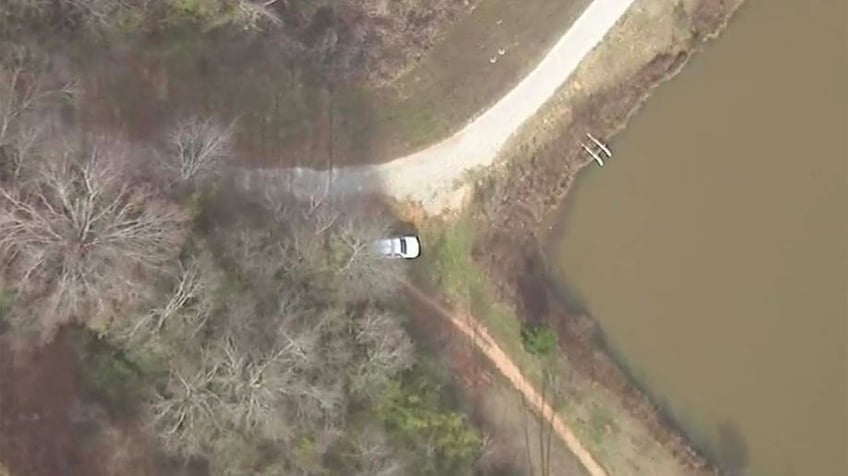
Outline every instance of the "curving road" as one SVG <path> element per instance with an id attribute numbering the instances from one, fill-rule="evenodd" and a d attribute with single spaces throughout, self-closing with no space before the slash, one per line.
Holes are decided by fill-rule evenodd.
<path id="1" fill-rule="evenodd" d="M 470 170 L 491 165 L 510 136 L 543 105 L 572 74 L 586 55 L 598 44 L 631 6 L 634 0 L 594 0 L 535 68 L 491 108 L 454 135 L 425 149 L 383 164 L 345 167 L 322 172 L 307 168 L 239 170 L 236 178 L 238 184 L 247 189 L 261 190 L 271 187 L 285 187 L 302 197 L 312 197 L 329 190 L 332 194 L 380 193 L 401 201 L 419 202 L 428 213 L 441 213 L 447 204 L 447 200 Z M 405 289 L 412 297 L 429 306 L 447 319 L 482 351 L 543 418 L 550 418 L 554 430 L 592 476 L 607 476 L 605 471 L 560 417 L 522 374 L 520 370 L 481 326 L 473 326 L 474 318 L 463 319 L 451 313 L 417 289 L 407 284 Z"/>
<path id="2" fill-rule="evenodd" d="M 400 201 L 418 202 L 430 213 L 439 213 L 446 204 L 445 200 L 470 170 L 491 165 L 510 136 L 546 102 L 577 68 L 582 60 L 605 36 L 632 4 L 635 0 L 594 0 L 533 70 L 493 106 L 461 130 L 450 137 L 425 149 L 383 164 L 345 167 L 322 171 L 307 168 L 263 169 L 242 172 L 241 178 L 248 187 L 261 180 L 279 184 L 281 180 L 291 185 L 293 191 L 299 195 L 310 196 L 330 185 L 331 190 L 336 194 L 367 193 L 378 192 Z"/>

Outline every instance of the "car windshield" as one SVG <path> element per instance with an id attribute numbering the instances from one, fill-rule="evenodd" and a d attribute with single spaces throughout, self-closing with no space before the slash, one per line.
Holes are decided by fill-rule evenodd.
<path id="1" fill-rule="evenodd" d="M 400 249 L 402 254 L 406 254 L 407 250 L 407 244 L 405 239 L 401 238 L 400 241 Z"/>

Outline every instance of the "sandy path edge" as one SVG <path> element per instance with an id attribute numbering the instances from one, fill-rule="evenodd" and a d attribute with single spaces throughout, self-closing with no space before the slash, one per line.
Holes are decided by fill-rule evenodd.
<path id="1" fill-rule="evenodd" d="M 491 165 L 509 138 L 550 99 L 574 72 L 587 54 L 600 42 L 636 0 L 594 0 L 583 12 L 534 69 L 492 107 L 457 133 L 442 141 L 415 153 L 382 164 L 344 167 L 320 171 L 308 168 L 271 168 L 240 171 L 239 178 L 246 187 L 251 188 L 255 181 L 287 182 L 295 194 L 303 196 L 314 196 L 317 190 L 331 189 L 336 194 L 345 195 L 358 192 L 383 194 L 400 201 L 419 202 L 428 213 L 437 214 L 449 206 L 448 197 L 471 170 Z"/>
<path id="2" fill-rule="evenodd" d="M 417 300 L 447 319 L 461 332 L 482 352 L 522 395 L 544 422 L 549 420 L 555 432 L 578 459 L 591 476 L 608 476 L 606 472 L 581 442 L 571 429 L 526 378 L 518 367 L 500 347 L 483 326 L 470 324 L 476 319 L 469 317 L 464 319 L 448 310 L 414 286 L 408 283 L 403 283 L 404 289 L 412 298 Z"/>

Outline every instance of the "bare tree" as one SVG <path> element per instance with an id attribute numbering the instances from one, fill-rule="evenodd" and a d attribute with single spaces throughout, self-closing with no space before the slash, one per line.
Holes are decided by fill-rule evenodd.
<path id="1" fill-rule="evenodd" d="M 17 288 L 27 294 L 45 297 L 48 304 L 43 313 L 44 330 L 52 330 L 56 325 L 73 317 L 90 316 L 137 295 L 141 278 L 165 266 L 180 249 L 187 217 L 179 209 L 159 199 L 149 190 L 128 185 L 122 178 L 112 144 L 103 143 L 86 146 L 75 146 L 66 142 L 59 151 L 46 156 L 35 165 L 31 180 L 0 185 L 0 252 L 19 284 Z"/>
<path id="2" fill-rule="evenodd" d="M 177 2 L 163 2 L 116 0 L 4 0 L 0 5 L 0 34 L 4 31 L 1 27 L 16 26 L 15 21 L 24 18 L 38 18 L 53 14 L 62 14 L 66 20 L 77 21 L 86 28 L 100 30 L 113 30 L 117 28 L 126 28 L 125 20 L 129 17 L 146 17 L 160 20 L 163 9 L 156 6 L 161 3 L 174 4 L 176 12 L 189 11 L 187 18 L 203 22 L 205 26 L 231 25 L 248 30 L 261 30 L 268 25 L 276 26 L 282 23 L 271 6 L 278 0 L 200 0 L 183 6 Z"/>
<path id="3" fill-rule="evenodd" d="M 171 149 L 166 158 L 162 163 L 163 168 L 170 177 L 180 183 L 188 183 L 202 181 L 217 174 L 224 162 L 232 152 L 233 124 L 226 125 L 210 118 L 201 119 L 195 115 L 178 122 L 169 135 L 169 144 Z"/>
<path id="4" fill-rule="evenodd" d="M 310 198 L 308 201 L 294 201 L 286 205 L 286 209 L 280 209 L 279 215 L 287 226 L 290 249 L 286 256 L 291 272 L 300 276 L 317 276 L 328 273 L 326 261 L 328 254 L 328 244 L 333 230 L 340 220 L 341 212 L 328 204 L 329 200 L 324 194 Z M 332 279 L 324 279 L 325 283 Z"/>
<path id="5" fill-rule="evenodd" d="M 8 145 L 11 137 L 15 135 L 16 129 L 21 122 L 22 116 L 33 107 L 38 100 L 43 97 L 40 86 L 40 82 L 35 78 L 27 78 L 22 69 L 18 68 L 8 71 L 0 65 L 0 147 Z"/>
<path id="6" fill-rule="evenodd" d="M 282 258 L 289 272 L 301 275 L 311 275 L 314 279 L 313 284 L 324 292 L 329 292 L 347 299 L 358 299 L 384 296 L 397 289 L 404 271 L 401 260 L 388 259 L 380 253 L 376 246 L 376 242 L 391 235 L 388 217 L 378 212 L 355 206 L 345 206 L 334 201 L 328 193 L 317 193 L 304 200 L 298 200 L 278 187 L 263 188 L 262 204 L 266 206 L 285 232 L 285 251 Z"/>
<path id="7" fill-rule="evenodd" d="M 408 474 L 409 469 L 405 463 L 397 454 L 390 444 L 383 430 L 379 428 L 369 426 L 353 440 L 354 457 L 359 464 L 359 468 L 354 474 L 358 476 L 398 476 Z"/>
<path id="8" fill-rule="evenodd" d="M 122 10 L 129 8 L 129 6 L 126 2 L 119 0 L 61 0 L 61 3 L 80 13 L 85 21 L 102 26 L 107 26 L 111 24 L 116 14 Z"/>
<path id="9" fill-rule="evenodd" d="M 261 0 L 257 1 L 251 0 L 238 0 L 238 4 L 239 14 L 237 18 L 237 23 L 241 24 L 244 29 L 262 30 L 262 24 L 270 24 L 276 26 L 281 24 L 281 20 L 277 14 L 272 10 L 272 6 L 279 0 Z"/>
<path id="10" fill-rule="evenodd" d="M 329 424 L 338 420 L 341 415 L 347 401 L 343 376 L 350 363 L 352 356 L 350 341 L 345 339 L 343 329 L 345 325 L 345 315 L 342 311 L 335 309 L 318 310 L 313 308 L 312 312 L 302 314 L 300 319 L 280 319 L 278 334 L 279 344 L 287 351 L 288 357 L 277 371 L 289 375 L 286 387 L 280 391 L 284 395 L 288 414 L 303 427 L 318 426 L 323 422 Z"/>
<path id="11" fill-rule="evenodd" d="M 246 218 L 209 242 L 215 253 L 214 265 L 227 270 L 219 276 L 188 260 L 179 272 L 163 305 L 144 315 L 130 334 L 167 333 L 203 307 L 205 317 L 185 327 L 201 332 L 179 332 L 191 338 L 166 342 L 177 362 L 193 363 L 175 367 L 164 392 L 148 405 L 166 446 L 184 454 L 237 453 L 244 441 L 275 441 L 297 474 L 316 474 L 312 463 L 331 447 L 344 423 L 350 397 L 366 398 L 413 364 L 413 346 L 395 315 L 367 308 L 365 314 L 354 314 L 335 297 L 337 288 L 348 294 L 355 286 L 336 274 L 340 267 L 355 268 L 365 262 L 363 256 L 372 253 L 373 241 L 383 234 L 383 219 L 348 215 L 319 198 L 308 202 L 277 201 L 278 220 L 261 220 L 261 227 Z M 363 474 L 399 475 L 405 471 L 389 448 L 376 444 L 363 446 Z M 295 442 L 304 435 L 322 435 L 310 447 L 310 462 L 301 468 Z M 213 457 L 216 474 L 243 473 L 244 462 Z M 376 268 L 393 261 L 375 257 Z M 220 281 L 219 285 L 204 281 L 204 275 Z M 189 395 L 198 395 L 195 405 L 187 401 Z M 334 294 L 313 292 L 318 288 Z"/>
<path id="12" fill-rule="evenodd" d="M 220 274 L 214 267 L 208 252 L 204 250 L 186 263 L 180 263 L 171 288 L 164 297 L 156 296 L 161 303 L 133 318 L 127 318 L 113 324 L 108 330 L 108 334 L 126 347 L 145 349 L 150 352 L 149 347 L 161 347 L 161 340 L 171 340 L 182 344 L 199 341 L 199 337 L 215 308 L 219 286 Z"/>
<path id="13" fill-rule="evenodd" d="M 45 131 L 56 121 L 55 111 L 48 107 L 51 100 L 60 97 L 73 97 L 76 93 L 76 86 L 73 81 L 54 87 L 45 86 L 40 74 L 18 67 L 9 69 L 0 64 L 0 183 L 25 180 L 24 170 L 34 162 L 39 154 L 40 139 L 45 135 Z M 41 8 L 34 4 L 32 8 Z"/>
<path id="14" fill-rule="evenodd" d="M 224 423 L 220 417 L 223 413 L 221 399 L 213 390 L 216 368 L 211 357 L 207 353 L 203 353 L 200 365 L 176 365 L 171 371 L 163 393 L 156 393 L 149 407 L 151 417 L 150 424 L 155 430 L 167 450 L 183 456 L 201 455 L 205 453 L 220 431 L 224 430 Z"/>
<path id="15" fill-rule="evenodd" d="M 271 440 L 289 440 L 293 434 L 317 430 L 322 427 L 321 422 L 336 418 L 344 400 L 342 387 L 338 382 L 339 373 L 326 373 L 321 363 L 324 350 L 318 343 L 319 335 L 305 326 L 297 330 L 287 329 L 273 347 L 266 350 L 246 349 L 235 336 L 226 335 L 221 340 L 203 344 L 195 365 L 178 366 L 170 374 L 165 392 L 157 395 L 149 406 L 154 427 L 168 449 L 184 455 L 204 455 L 218 439 L 233 433 L 256 434 Z"/>
<path id="16" fill-rule="evenodd" d="M 364 347 L 365 356 L 354 368 L 351 374 L 353 391 L 371 397 L 379 396 L 384 390 L 385 385 L 388 381 L 402 371 L 411 367 L 414 362 L 414 351 L 412 343 L 405 331 L 401 327 L 396 317 L 369 308 L 361 319 L 357 319 L 355 338 L 356 342 Z"/>
<path id="17" fill-rule="evenodd" d="M 21 68 L 7 69 L 0 65 L 0 183 L 23 180 L 22 170 L 32 161 L 38 140 L 45 125 L 49 120 L 49 114 L 43 111 L 38 118 L 35 113 L 45 101 L 57 92 L 43 88 L 41 77 Z"/>
<path id="18" fill-rule="evenodd" d="M 280 301 L 277 331 L 267 328 L 269 343 L 249 336 L 254 327 L 264 326 L 255 306 L 242 306 L 241 301 L 227 297 L 217 313 L 228 321 L 222 325 L 215 325 L 189 340 L 170 340 L 171 354 L 178 357 L 177 362 L 196 362 L 186 370 L 174 370 L 169 377 L 168 391 L 157 396 L 150 406 L 158 431 L 168 447 L 182 451 L 201 451 L 212 442 L 192 433 L 199 429 L 217 428 L 226 433 L 235 431 L 258 435 L 271 440 L 288 440 L 296 433 L 318 429 L 321 423 L 335 420 L 341 412 L 345 398 L 338 365 L 333 368 L 326 367 L 334 359 L 326 357 L 328 336 L 334 325 L 331 321 L 339 318 L 339 313 L 307 314 L 299 311 L 297 300 L 284 296 Z M 199 289 L 201 294 L 210 287 L 197 287 L 193 272 L 183 272 L 167 305 L 143 318 L 144 327 L 152 332 L 167 332 L 185 318 L 187 306 L 181 299 L 191 294 L 191 289 Z M 197 407 L 187 401 L 190 395 L 198 395 Z M 190 424 L 177 428 L 176 422 L 191 420 Z M 161 331 L 156 330 L 161 322 L 164 326 Z M 165 319 L 166 311 L 173 317 Z"/>
<path id="19" fill-rule="evenodd" d="M 370 214 L 364 211 L 348 213 L 344 219 L 333 228 L 327 250 L 328 264 L 332 270 L 337 288 L 344 295 L 355 298 L 383 296 L 398 288 L 403 272 L 402 264 L 399 260 L 387 259 L 374 247 L 377 241 L 389 235 L 389 225 L 385 218 L 377 214 Z"/>
<path id="20" fill-rule="evenodd" d="M 280 269 L 286 266 L 287 259 L 284 239 L 270 227 L 260 229 L 241 223 L 231 231 L 222 230 L 223 238 L 223 249 L 222 253 L 230 262 L 233 270 L 245 280 L 255 286 L 267 287 L 273 284 Z"/>
<path id="21" fill-rule="evenodd" d="M 325 292 L 331 291 L 344 298 L 355 299 L 382 297 L 396 290 L 404 273 L 402 260 L 388 259 L 379 252 L 377 241 L 391 236 L 390 218 L 380 211 L 370 209 L 366 206 L 342 203 L 319 185 L 307 199 L 297 198 L 278 183 L 269 182 L 258 185 L 261 204 L 266 207 L 284 231 L 288 249 L 285 258 L 290 270 L 298 270 L 317 278 L 314 284 Z M 245 187 L 249 193 L 256 193 L 256 183 Z"/>
<path id="22" fill-rule="evenodd" d="M 292 352 L 292 344 L 288 343 L 258 355 L 240 348 L 235 339 L 226 337 L 219 351 L 221 358 L 215 378 L 222 400 L 234 425 L 247 431 L 260 430 L 265 437 L 276 438 L 280 436 L 273 433 L 279 428 L 271 423 L 273 419 L 282 417 L 278 412 L 282 396 L 292 384 L 295 377 L 290 369 L 298 358 L 297 352 Z"/>

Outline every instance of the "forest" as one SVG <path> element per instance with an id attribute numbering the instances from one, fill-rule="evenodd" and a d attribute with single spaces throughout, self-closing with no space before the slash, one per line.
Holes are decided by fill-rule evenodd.
<path id="1" fill-rule="evenodd" d="M 236 138 L 243 125 L 238 118 L 201 111 L 176 111 L 145 141 L 84 119 L 92 94 L 78 77 L 70 49 L 92 44 L 107 51 L 133 47 L 172 29 L 200 38 L 209 35 L 273 35 L 285 56 L 335 80 L 352 81 L 390 72 L 374 67 L 365 51 L 368 42 L 331 16 L 345 17 L 375 7 L 369 2 L 210 0 L 7 0 L 0 5 L 0 361 L 5 370 L 0 375 L 0 469 L 11 474 L 55 474 L 68 464 L 14 448 L 40 444 L 21 427 L 18 409 L 35 391 L 22 384 L 27 358 L 61 342 L 70 348 L 80 390 L 74 401 L 85 429 L 78 460 L 95 459 L 98 470 L 90 473 L 78 466 L 79 474 L 323 475 L 472 474 L 484 439 L 460 409 L 441 364 L 410 338 L 406 303 L 397 290 L 409 268 L 375 253 L 372 242 L 391 233 L 396 220 L 385 208 L 363 201 L 338 201 L 321 189 L 308 198 L 292 196 L 284 187 L 244 192 L 230 180 L 240 161 Z"/>

